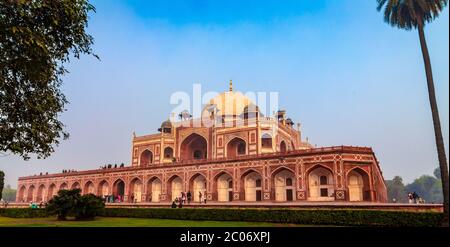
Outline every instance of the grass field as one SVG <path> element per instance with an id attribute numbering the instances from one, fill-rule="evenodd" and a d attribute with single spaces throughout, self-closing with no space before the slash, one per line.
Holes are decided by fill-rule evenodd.
<path id="1" fill-rule="evenodd" d="M 247 222 L 225 221 L 195 221 L 181 220 L 159 219 L 133 218 L 105 217 L 98 217 L 93 221 L 76 221 L 72 220 L 62 221 L 57 221 L 55 217 L 43 218 L 16 218 L 0 217 L 0 227 L 271 227 L 302 226 L 300 225 L 294 225 L 259 222 Z"/>

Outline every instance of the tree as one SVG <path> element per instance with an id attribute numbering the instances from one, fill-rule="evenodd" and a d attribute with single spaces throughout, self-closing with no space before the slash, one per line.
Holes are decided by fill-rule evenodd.
<path id="1" fill-rule="evenodd" d="M 46 210 L 51 214 L 56 214 L 59 221 L 60 220 L 65 220 L 68 215 L 73 213 L 73 211 L 81 197 L 80 192 L 82 191 L 79 189 L 74 189 L 72 190 L 62 190 L 58 191 L 58 194 L 51 199 L 48 203 Z"/>
<path id="2" fill-rule="evenodd" d="M 62 84 L 62 76 L 68 72 L 63 65 L 70 60 L 71 55 L 78 59 L 81 54 L 92 54 L 98 58 L 92 51 L 93 38 L 84 31 L 87 26 L 89 12 L 95 12 L 95 8 L 86 0 L 2 0 L 0 4 L 0 153 L 10 153 L 19 155 L 26 160 L 30 158 L 29 154 L 36 154 L 38 158 L 47 158 L 54 150 L 54 146 L 59 144 L 60 139 L 67 139 L 69 135 L 65 132 L 63 123 L 58 120 L 58 115 L 65 110 L 66 99 L 60 88 Z"/>
<path id="3" fill-rule="evenodd" d="M 398 202 L 406 202 L 406 198 L 407 194 L 406 193 L 405 186 L 401 177 L 400 176 L 396 176 L 391 180 L 386 180 L 387 189 L 388 191 L 388 198 L 389 202 L 393 202 L 393 198 L 394 199 Z"/>
<path id="4" fill-rule="evenodd" d="M 97 214 L 105 207 L 105 204 L 102 198 L 93 194 L 86 194 L 88 195 L 83 195 L 78 202 L 77 206 L 74 209 L 74 214 L 76 219 L 79 220 L 94 219 Z"/>
<path id="5" fill-rule="evenodd" d="M 16 189 L 12 189 L 10 185 L 8 184 L 3 190 L 3 195 L 2 193 L 3 199 L 4 200 L 10 202 L 14 202 L 16 198 Z"/>
<path id="6" fill-rule="evenodd" d="M 422 176 L 414 180 L 414 182 L 406 186 L 406 190 L 409 192 L 415 192 L 427 202 L 431 202 L 434 203 L 438 202 L 442 202 L 443 198 L 442 197 L 442 189 L 438 187 L 441 186 L 441 181 L 432 176 L 426 175 L 422 175 Z"/>
<path id="7" fill-rule="evenodd" d="M 441 175 L 443 196 L 444 200 L 444 212 L 443 223 L 448 226 L 449 206 L 449 182 L 447 161 L 443 139 L 438 108 L 436 100 L 434 84 L 430 59 L 425 37 L 424 30 L 425 25 L 433 21 L 440 13 L 447 4 L 448 0 L 377 0 L 378 3 L 377 10 L 380 11 L 384 8 L 384 21 L 401 29 L 410 30 L 414 28 L 418 30 L 419 37 L 424 63 L 427 82 L 428 93 L 432 116 L 439 163 Z"/>
<path id="8" fill-rule="evenodd" d="M 75 216 L 75 220 L 88 219 L 92 219 L 103 209 L 105 205 L 101 197 L 96 196 L 92 194 L 89 194 L 81 196 L 81 189 L 73 189 L 71 190 L 60 190 L 57 195 L 52 198 L 48 203 L 46 209 L 49 214 L 53 214 L 57 215 L 58 220 L 66 220 L 67 216 Z"/>
<path id="9" fill-rule="evenodd" d="M 4 175 L 5 175 L 3 171 L 0 171 L 0 200 L 2 199 L 4 184 Z"/>
<path id="10" fill-rule="evenodd" d="M 441 179 L 441 172 L 439 167 L 437 167 L 434 171 L 433 173 L 434 175 L 437 179 Z"/>

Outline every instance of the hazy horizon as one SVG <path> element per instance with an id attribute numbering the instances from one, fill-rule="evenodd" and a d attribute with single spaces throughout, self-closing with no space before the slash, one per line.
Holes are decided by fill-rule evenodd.
<path id="1" fill-rule="evenodd" d="M 302 122 L 302 135 L 318 146 L 348 145 L 373 147 L 386 180 L 398 175 L 407 183 L 424 174 L 433 175 L 433 171 L 438 165 L 437 155 L 422 56 L 417 31 L 400 30 L 384 23 L 382 13 L 376 11 L 376 1 L 329 0 L 305 1 L 286 1 L 282 6 L 274 1 L 192 1 L 97 0 L 92 2 L 98 11 L 90 17 L 88 32 L 95 38 L 94 51 L 101 57 L 100 61 L 90 56 L 83 56 L 78 60 L 72 59 L 67 67 L 70 72 L 64 79 L 63 91 L 70 102 L 61 118 L 71 136 L 69 140 L 63 141 L 51 156 L 44 160 L 32 159 L 28 161 L 14 155 L 0 157 L 0 169 L 6 173 L 5 185 L 16 187 L 18 177 L 48 172 L 53 173 L 66 169 L 84 170 L 97 168 L 108 163 L 130 163 L 132 133 L 139 135 L 156 133 L 161 123 L 168 118 L 174 106 L 170 104 L 170 96 L 177 91 L 191 93 L 193 84 L 201 83 L 203 91 L 228 91 L 228 82 L 232 78 L 235 91 L 279 92 L 279 104 L 295 122 Z M 447 6 L 440 17 L 426 27 L 425 31 L 431 58 L 442 129 L 448 159 L 449 141 L 449 18 Z"/>

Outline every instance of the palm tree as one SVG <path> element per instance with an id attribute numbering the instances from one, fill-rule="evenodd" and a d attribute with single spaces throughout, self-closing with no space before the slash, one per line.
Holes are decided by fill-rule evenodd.
<path id="1" fill-rule="evenodd" d="M 377 0 L 378 4 L 377 10 L 380 11 L 384 6 L 384 21 L 399 28 L 408 30 L 417 29 L 418 31 L 423 58 L 424 62 L 427 81 L 428 92 L 432 115 L 439 163 L 441 174 L 444 202 L 444 225 L 448 226 L 449 194 L 449 181 L 447 163 L 438 110 L 435 93 L 431 64 L 425 37 L 424 30 L 425 24 L 432 22 L 440 13 L 447 4 L 448 0 Z"/>

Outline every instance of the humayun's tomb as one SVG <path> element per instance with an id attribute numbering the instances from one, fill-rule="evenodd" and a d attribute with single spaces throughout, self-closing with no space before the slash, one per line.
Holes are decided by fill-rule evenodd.
<path id="1" fill-rule="evenodd" d="M 107 195 L 121 196 L 124 202 L 169 203 L 184 192 L 191 191 L 194 202 L 199 200 L 198 193 L 205 195 L 206 200 L 219 203 L 240 202 L 271 203 L 291 201 L 299 201 L 387 202 L 387 191 L 379 164 L 372 148 L 348 146 L 314 147 L 302 138 L 300 128 L 295 126 L 292 120 L 286 117 L 286 111 L 279 111 L 272 116 L 264 116 L 251 99 L 238 92 L 234 92 L 230 81 L 230 90 L 215 97 L 203 109 L 201 117 L 194 118 L 186 111 L 182 112 L 178 121 L 165 120 L 156 134 L 137 136 L 133 134 L 131 154 L 131 165 L 120 167 L 20 177 L 18 183 L 17 202 L 46 202 L 61 189 L 80 188 L 83 194 L 91 193 L 102 196 Z"/>

